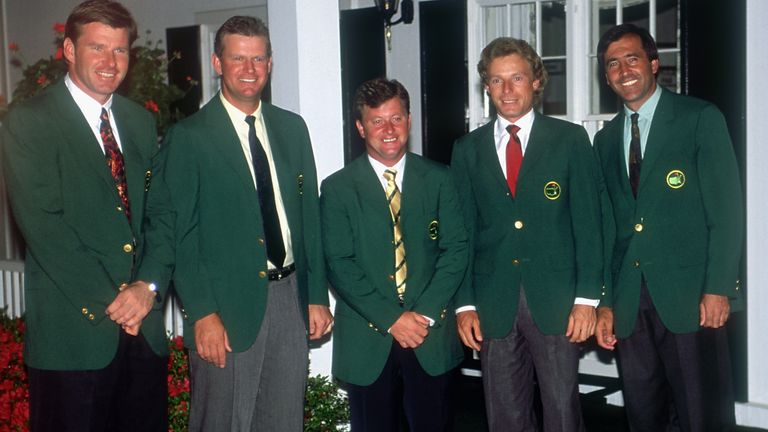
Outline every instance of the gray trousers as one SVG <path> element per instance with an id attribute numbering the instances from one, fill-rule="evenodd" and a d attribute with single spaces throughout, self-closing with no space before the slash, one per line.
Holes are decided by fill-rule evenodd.
<path id="1" fill-rule="evenodd" d="M 303 409 L 308 367 L 308 345 L 303 313 L 299 308 L 298 288 L 295 273 L 284 280 L 269 282 L 267 306 L 265 316 L 254 344 L 244 352 L 226 353 L 226 367 L 221 369 L 201 359 L 195 350 L 190 350 L 191 392 L 190 431 L 219 432 L 253 432 L 257 431 L 298 432 L 303 431 Z"/>
<path id="2" fill-rule="evenodd" d="M 485 339 L 482 344 L 480 354 L 485 399 L 489 430 L 493 432 L 532 432 L 542 430 L 538 427 L 534 409 L 534 384 L 538 382 L 543 408 L 543 432 L 578 432 L 584 430 L 578 393 L 578 365 L 579 355 L 578 346 L 572 343 L 563 335 L 546 335 L 541 333 L 533 320 L 522 287 L 515 325 L 510 333 L 502 339 Z"/>

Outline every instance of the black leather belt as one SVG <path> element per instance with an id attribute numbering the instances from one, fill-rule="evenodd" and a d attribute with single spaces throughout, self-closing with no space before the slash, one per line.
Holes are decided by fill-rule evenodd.
<path id="1" fill-rule="evenodd" d="M 273 281 L 279 280 L 283 279 L 287 277 L 295 271 L 295 264 L 293 264 L 277 269 L 269 269 L 267 273 L 268 273 L 268 280 Z"/>

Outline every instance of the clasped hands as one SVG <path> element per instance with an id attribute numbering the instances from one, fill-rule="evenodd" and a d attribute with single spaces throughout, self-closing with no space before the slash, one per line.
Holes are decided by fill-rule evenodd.
<path id="1" fill-rule="evenodd" d="M 428 335 L 430 322 L 427 318 L 417 312 L 407 311 L 400 315 L 396 322 L 390 327 L 389 332 L 402 348 L 416 348 L 422 344 Z"/>
<path id="2" fill-rule="evenodd" d="M 138 335 L 142 321 L 151 310 L 155 302 L 156 292 L 152 290 L 148 284 L 142 281 L 137 281 L 130 284 L 121 286 L 118 295 L 107 308 L 105 312 L 110 319 L 119 325 L 129 334 L 134 336 Z"/>

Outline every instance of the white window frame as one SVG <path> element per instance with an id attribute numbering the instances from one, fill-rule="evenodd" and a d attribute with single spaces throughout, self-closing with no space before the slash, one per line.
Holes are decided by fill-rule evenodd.
<path id="1" fill-rule="evenodd" d="M 566 0 L 565 8 L 566 20 L 566 116 L 557 116 L 583 125 L 591 137 L 601 128 L 604 122 L 611 119 L 616 113 L 600 114 L 591 114 L 592 88 L 601 77 L 592 75 L 590 64 L 595 55 L 596 46 L 592 46 L 592 40 L 597 38 L 592 33 L 598 30 L 593 26 L 592 11 L 593 0 Z M 468 123 L 471 130 L 488 122 L 488 101 L 476 68 L 482 49 L 487 41 L 484 41 L 485 28 L 483 8 L 491 6 L 513 5 L 534 3 L 537 17 L 541 16 L 541 4 L 552 0 L 468 0 L 467 5 L 468 26 L 467 30 L 468 48 L 467 56 L 468 66 Z M 649 32 L 656 37 L 656 0 L 648 0 L 649 14 Z M 623 0 L 616 0 L 616 23 L 623 23 Z M 541 23 L 537 18 L 535 50 L 541 53 Z M 680 51 L 678 43 L 678 48 L 658 50 L 660 54 Z M 678 86 L 680 81 L 678 68 Z M 546 58 L 558 58 L 554 56 Z"/>

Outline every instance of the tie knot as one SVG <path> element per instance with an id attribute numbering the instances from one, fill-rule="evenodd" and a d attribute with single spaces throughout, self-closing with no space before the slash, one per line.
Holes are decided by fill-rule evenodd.
<path id="1" fill-rule="evenodd" d="M 639 117 L 639 113 L 633 112 L 630 117 L 631 119 L 632 124 L 635 124 L 635 126 L 638 122 Z"/>
<path id="2" fill-rule="evenodd" d="M 256 117 L 252 115 L 248 115 L 247 117 L 246 115 L 245 121 L 249 126 L 254 127 L 255 123 Z"/>
<path id="3" fill-rule="evenodd" d="M 387 181 L 394 181 L 397 173 L 397 171 L 393 169 L 388 169 L 384 171 L 383 176 Z"/>
<path id="4" fill-rule="evenodd" d="M 104 108 L 102 108 L 100 116 L 100 120 L 103 122 L 108 122 L 109 120 L 109 116 L 108 111 Z"/>
<path id="5" fill-rule="evenodd" d="M 506 129 L 509 134 L 511 135 L 515 135 L 520 129 L 520 127 L 514 124 L 509 124 Z"/>

